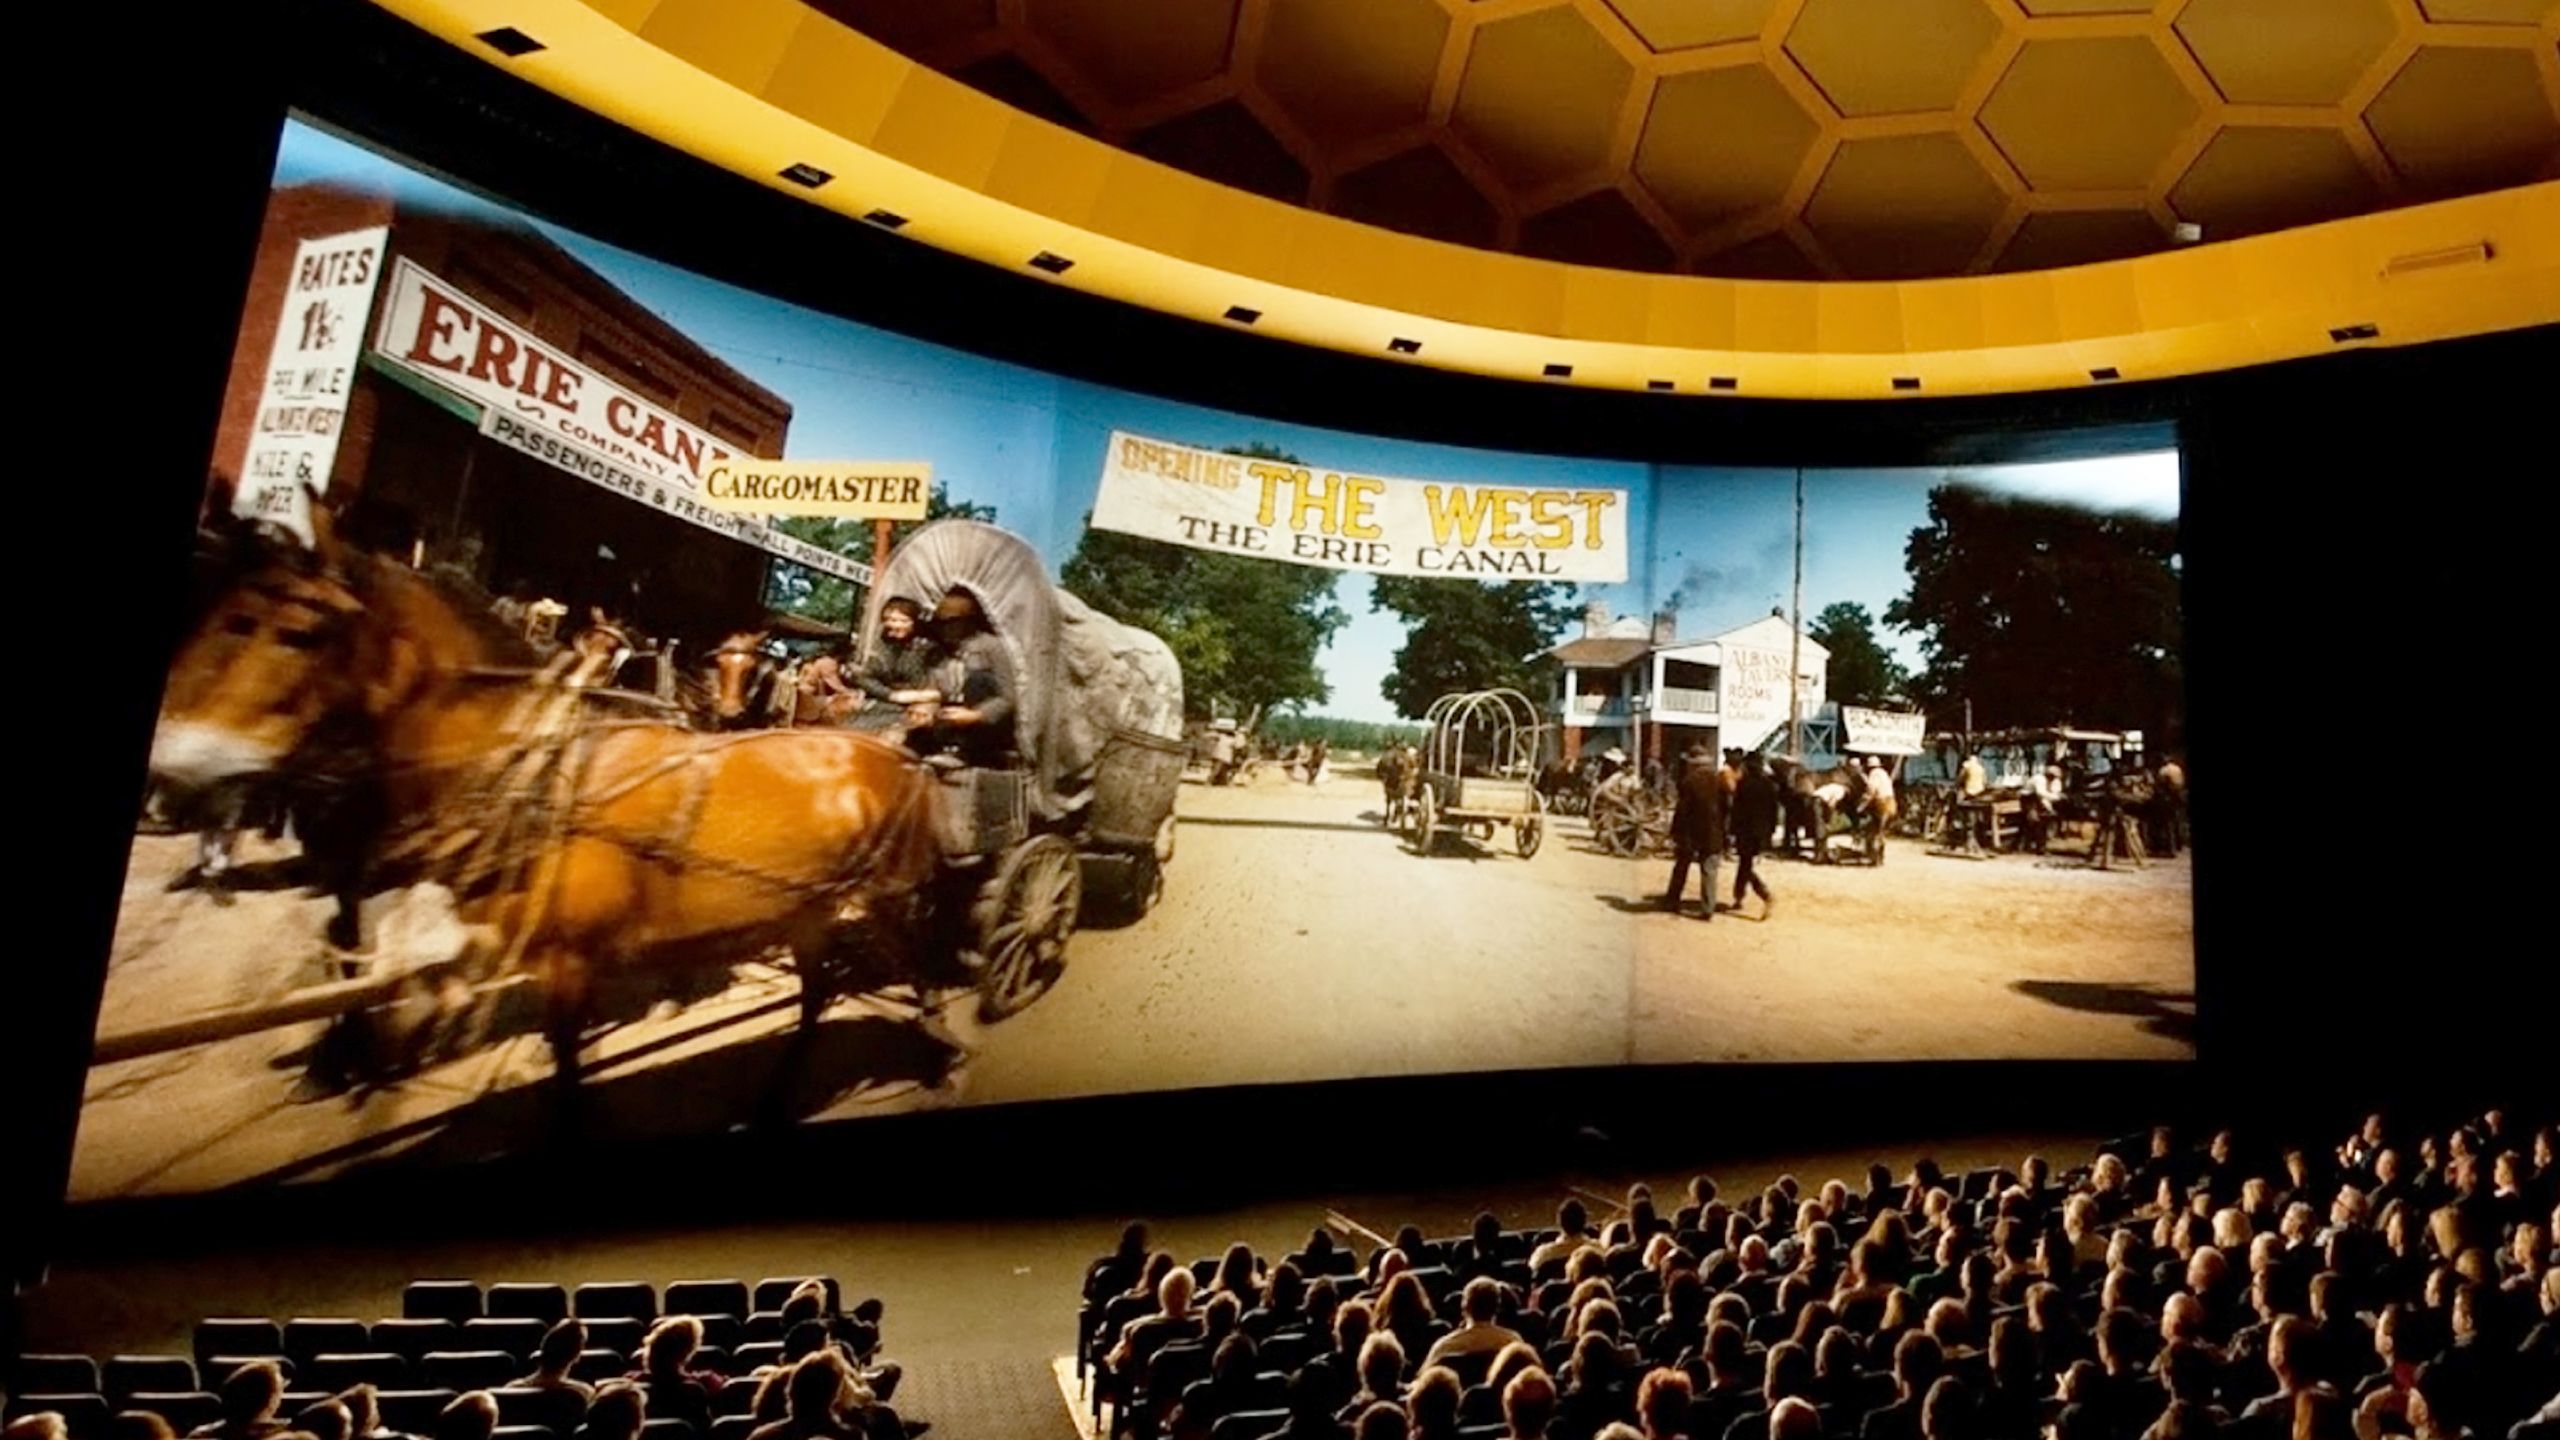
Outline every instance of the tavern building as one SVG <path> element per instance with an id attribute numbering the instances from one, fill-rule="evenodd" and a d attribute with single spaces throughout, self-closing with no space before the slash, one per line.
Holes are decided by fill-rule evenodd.
<path id="1" fill-rule="evenodd" d="M 1825 707 L 1829 650 L 1809 636 L 1798 637 L 1780 612 L 1701 640 L 1677 639 L 1677 611 L 1666 609 L 1651 619 L 1613 618 L 1596 602 L 1584 610 L 1582 634 L 1547 651 L 1557 663 L 1558 678 L 1551 702 L 1568 763 L 1615 746 L 1640 763 L 1665 758 L 1702 739 L 1713 749 L 1760 747 L 1789 723 L 1791 712 L 1809 721 Z M 1791 661 L 1799 667 L 1792 697 L 1788 680 Z"/>

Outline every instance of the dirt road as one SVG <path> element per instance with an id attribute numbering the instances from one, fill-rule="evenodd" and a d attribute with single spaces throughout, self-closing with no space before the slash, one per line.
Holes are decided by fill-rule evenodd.
<path id="1" fill-rule="evenodd" d="M 1377 787 L 1355 771 L 1312 787 L 1267 774 L 1246 788 L 1183 787 L 1179 846 L 1161 906 L 1133 925 L 1079 931 L 1058 986 L 1017 1018 L 983 1028 L 958 1004 L 931 1030 L 895 1007 L 841 1002 L 814 1036 L 797 1033 L 793 978 L 760 964 L 686 1006 L 663 1004 L 591 1046 L 590 1124 L 608 1133 L 697 1133 L 787 1120 L 1158 1088 L 1490 1069 L 1696 1061 L 2044 1057 L 2177 1058 L 2192 1053 L 2190 876 L 2184 859 L 2137 872 L 2093 872 L 2066 861 L 1947 859 L 1898 841 L 1882 869 L 1768 864 L 1780 901 L 1772 919 L 1672 917 L 1653 909 L 1668 863 L 1619 861 L 1593 852 L 1576 822 L 1559 824 L 1534 860 L 1457 841 L 1425 859 L 1376 825 Z M 319 1027 L 304 1025 L 92 1069 L 72 1188 L 84 1198 L 316 1175 L 397 1155 L 478 1157 L 541 1142 L 548 1057 L 530 1030 L 363 1098 L 294 1102 L 295 1061 Z M 186 836 L 137 840 L 107 987 L 104 1031 L 264 998 L 326 977 L 325 903 L 278 884 L 290 845 L 245 851 L 247 888 L 227 903 L 169 885 L 194 859 Z M 366 929 L 378 953 L 432 955 L 462 938 L 434 891 L 373 900 Z"/>

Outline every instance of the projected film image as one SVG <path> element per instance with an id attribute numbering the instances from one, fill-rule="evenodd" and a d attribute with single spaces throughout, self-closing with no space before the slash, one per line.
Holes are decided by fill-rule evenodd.
<path id="1" fill-rule="evenodd" d="M 1639 1063 L 2190 1056 L 2194 989 L 2181 700 L 2177 454 L 2116 442 L 2076 462 L 1944 470 L 1733 469 L 1522 454 L 1352 434 L 1191 406 L 992 361 L 801 309 L 560 230 L 302 124 L 287 128 L 201 502 L 188 636 L 171 662 L 115 933 L 74 1165 L 75 1199 L 204 1189 L 508 1155 L 580 1138 L 699 1134 L 946 1107 L 1198 1087 Z"/>

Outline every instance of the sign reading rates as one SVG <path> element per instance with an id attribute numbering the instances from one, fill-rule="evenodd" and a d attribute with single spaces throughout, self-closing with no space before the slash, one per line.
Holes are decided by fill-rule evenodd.
<path id="1" fill-rule="evenodd" d="M 1111 436 L 1091 525 L 1206 550 L 1249 555 L 1325 568 L 1416 576 L 1620 582 L 1629 574 L 1625 490 L 1491 485 L 1375 477 L 1213 451 L 1115 431 Z"/>

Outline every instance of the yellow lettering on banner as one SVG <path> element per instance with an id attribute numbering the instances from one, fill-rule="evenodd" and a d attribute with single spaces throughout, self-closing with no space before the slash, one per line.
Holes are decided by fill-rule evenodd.
<path id="1" fill-rule="evenodd" d="M 1572 543 L 1575 526 L 1571 514 L 1564 509 L 1573 498 L 1569 491 L 1539 490 L 1529 496 L 1530 522 L 1539 532 L 1532 537 L 1531 544 L 1542 549 L 1569 548 Z"/>
<path id="2" fill-rule="evenodd" d="M 1256 460 L 1248 464 L 1247 469 L 1260 483 L 1260 498 L 1257 513 L 1257 524 L 1267 527 L 1273 525 L 1277 518 L 1278 487 L 1284 479 L 1293 481 L 1300 472 L 1291 467 L 1268 461 Z"/>
<path id="3" fill-rule="evenodd" d="M 1337 509 L 1340 477 L 1329 473 L 1319 482 L 1313 482 L 1310 471 L 1298 470 L 1294 475 L 1297 492 L 1291 507 L 1289 526 L 1293 531 L 1303 531 L 1308 513 L 1314 511 L 1321 534 L 1332 535 L 1338 532 Z"/>
<path id="4" fill-rule="evenodd" d="M 1584 548 L 1596 550 L 1603 548 L 1602 516 L 1607 509 L 1617 503 L 1620 492 L 1604 491 L 1582 491 L 1574 497 L 1586 510 Z"/>
<path id="5" fill-rule="evenodd" d="M 1500 549 L 1524 548 L 1526 542 L 1518 530 L 1522 510 L 1528 498 L 1524 492 L 1512 489 L 1492 491 L 1490 501 L 1490 520 L 1485 543 L 1490 547 Z"/>
<path id="6" fill-rule="evenodd" d="M 1424 488 L 1426 504 L 1431 519 L 1435 546 L 1449 546 L 1453 534 L 1460 536 L 1461 545 L 1472 547 L 1484 526 L 1493 491 L 1480 489 L 1471 498 L 1466 486 L 1426 484 Z"/>
<path id="7" fill-rule="evenodd" d="M 1370 541 L 1383 539 L 1383 531 L 1372 522 L 1375 498 L 1387 489 L 1384 481 L 1366 477 L 1344 476 L 1341 482 L 1342 492 L 1340 533 L 1348 539 Z"/>

